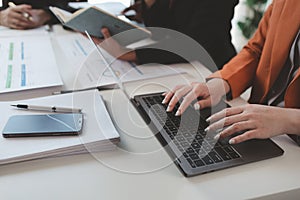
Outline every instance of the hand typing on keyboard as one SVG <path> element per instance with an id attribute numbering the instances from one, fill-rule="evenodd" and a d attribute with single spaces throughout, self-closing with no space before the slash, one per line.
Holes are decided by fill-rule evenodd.
<path id="1" fill-rule="evenodd" d="M 282 134 L 299 134 L 299 130 L 297 129 L 299 120 L 295 123 L 297 116 L 300 116 L 300 111 L 297 109 L 291 109 L 258 105 L 248 105 L 226 109 L 211 116 L 207 121 L 211 123 L 206 131 L 215 131 L 224 128 L 224 126 L 228 126 L 215 137 L 215 139 L 224 138 L 232 135 L 243 130 L 243 134 L 234 137 L 229 140 L 229 144 L 236 144 L 251 139 L 257 138 L 262 139 L 271 137 Z M 180 116 L 189 106 L 189 105 L 199 97 L 202 98 L 193 105 L 196 110 L 205 108 L 217 105 L 223 96 L 231 90 L 227 82 L 221 79 L 212 79 L 206 83 L 193 83 L 190 85 L 183 85 L 177 86 L 169 92 L 165 93 L 162 103 L 167 104 L 167 112 L 171 112 L 182 98 L 183 99 L 175 114 L 176 116 Z"/>
<path id="2" fill-rule="evenodd" d="M 217 139 L 221 138 L 232 137 L 229 141 L 230 144 L 234 144 L 242 142 L 247 140 L 256 138 L 263 139 L 272 137 L 281 134 L 297 132 L 295 125 L 290 125 L 286 122 L 290 119 L 300 111 L 296 109 L 291 109 L 268 106 L 250 104 L 242 106 L 224 109 L 224 110 L 211 116 L 208 120 L 211 123 L 209 127 L 207 127 L 206 131 L 212 131 L 217 130 L 226 126 L 215 138 Z M 234 135 L 234 134 L 243 132 L 239 135 Z M 291 119 L 291 122 L 296 120 Z"/>
<path id="3" fill-rule="evenodd" d="M 240 156 L 234 148 L 228 144 L 228 141 L 221 143 L 226 140 L 217 141 L 214 138 L 217 132 L 213 131 L 203 131 L 209 125 L 205 120 L 208 115 L 204 118 L 203 114 L 209 110 L 202 110 L 200 115 L 200 112 L 193 109 L 190 105 L 181 116 L 175 116 L 175 111 L 166 112 L 167 106 L 166 104 L 160 105 L 164 98 L 161 94 L 152 94 L 142 98 L 142 102 L 147 108 L 150 118 L 154 121 L 152 121 L 163 136 L 170 139 L 170 145 L 177 149 L 177 153 L 179 157 L 183 156 L 185 158 L 192 168 L 195 168 L 213 164 L 240 158 Z M 180 105 L 176 104 L 174 111 Z"/>
<path id="4" fill-rule="evenodd" d="M 222 97 L 228 92 L 229 92 L 230 88 L 227 82 L 221 79 L 213 79 L 205 83 L 193 83 L 190 85 L 181 85 L 177 86 L 169 92 L 165 94 L 165 97 L 163 101 L 164 104 L 168 104 L 167 111 L 168 112 L 172 111 L 181 98 L 184 98 L 176 113 L 177 116 L 181 115 L 193 101 L 200 97 L 201 99 L 194 104 L 194 108 L 197 110 L 213 106 L 219 103 Z"/>

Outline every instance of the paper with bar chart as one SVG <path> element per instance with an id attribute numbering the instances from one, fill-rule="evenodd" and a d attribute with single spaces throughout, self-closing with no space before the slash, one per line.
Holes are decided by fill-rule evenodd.
<path id="1" fill-rule="evenodd" d="M 49 87 L 62 85 L 62 81 L 60 77 L 54 54 L 49 36 L 28 36 L 26 37 L 0 37 L 0 93 L 10 92 L 45 87 Z"/>

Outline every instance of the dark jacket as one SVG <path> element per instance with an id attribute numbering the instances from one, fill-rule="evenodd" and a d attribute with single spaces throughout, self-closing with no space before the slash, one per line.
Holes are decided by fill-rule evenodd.
<path id="1" fill-rule="evenodd" d="M 231 42 L 231 36 L 230 32 L 231 28 L 231 22 L 234 12 L 234 7 L 238 4 L 238 0 L 173 0 L 173 3 L 170 7 L 170 0 L 157 0 L 155 4 L 148 10 L 143 2 L 143 18 L 144 22 L 147 27 L 162 27 L 178 31 L 187 35 L 192 38 L 205 48 L 217 65 L 220 68 L 236 54 L 235 49 Z M 146 48 L 136 50 L 138 61 L 140 64 L 149 63 L 171 63 L 181 62 L 186 61 L 180 57 L 166 51 L 157 50 L 155 45 L 151 45 Z M 170 43 L 174 43 L 174 39 L 173 41 Z M 165 44 L 166 46 L 170 44 Z"/>

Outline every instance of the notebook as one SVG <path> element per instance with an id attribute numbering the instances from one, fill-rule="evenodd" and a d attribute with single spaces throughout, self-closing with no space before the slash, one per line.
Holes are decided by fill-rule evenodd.
<path id="1" fill-rule="evenodd" d="M 129 23 L 95 6 L 85 8 L 77 11 L 73 14 L 66 11 L 62 9 L 55 7 L 50 7 L 50 9 L 63 25 L 67 27 L 77 31 L 82 32 L 88 31 L 91 35 L 101 38 L 104 37 L 100 31 L 102 27 L 107 27 L 110 31 L 111 35 L 113 35 L 115 40 L 117 40 L 120 44 L 125 46 L 132 43 L 145 39 L 151 36 L 150 32 L 144 28 L 142 28 L 131 23 Z M 125 34 L 119 34 L 123 32 Z M 130 30 L 130 32 L 125 32 Z"/>

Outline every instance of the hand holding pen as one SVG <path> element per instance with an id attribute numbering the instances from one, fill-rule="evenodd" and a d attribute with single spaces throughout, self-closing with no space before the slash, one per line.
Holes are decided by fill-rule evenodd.
<path id="1" fill-rule="evenodd" d="M 25 10 L 21 12 L 20 12 L 24 18 L 30 21 L 33 21 L 33 17 L 29 14 L 29 12 L 24 11 L 26 10 L 26 8 L 23 9 Z M 10 8 L 17 8 L 17 7 L 13 2 L 9 2 L 8 5 Z M 31 5 L 30 8 L 28 6 L 28 10 L 29 9 L 31 9 Z"/>
<path id="2" fill-rule="evenodd" d="M 28 19 L 29 18 L 29 14 L 28 12 L 33 8 L 29 5 L 25 5 L 25 4 L 17 6 L 11 3 L 10 2 L 10 7 L 2 11 L 0 11 L 0 25 L 15 29 L 25 29 L 33 26 L 33 22 L 32 21 Z M 26 18 L 25 16 L 26 14 Z"/>
<path id="3" fill-rule="evenodd" d="M 20 5 L 16 5 L 10 2 L 9 4 L 9 8 L 8 8 L 4 10 L 0 11 L 0 25 L 8 27 L 14 29 L 19 29 L 19 30 L 35 28 L 45 24 L 45 23 L 51 19 L 51 15 L 44 10 L 40 9 L 32 9 L 32 6 L 24 4 Z"/>

